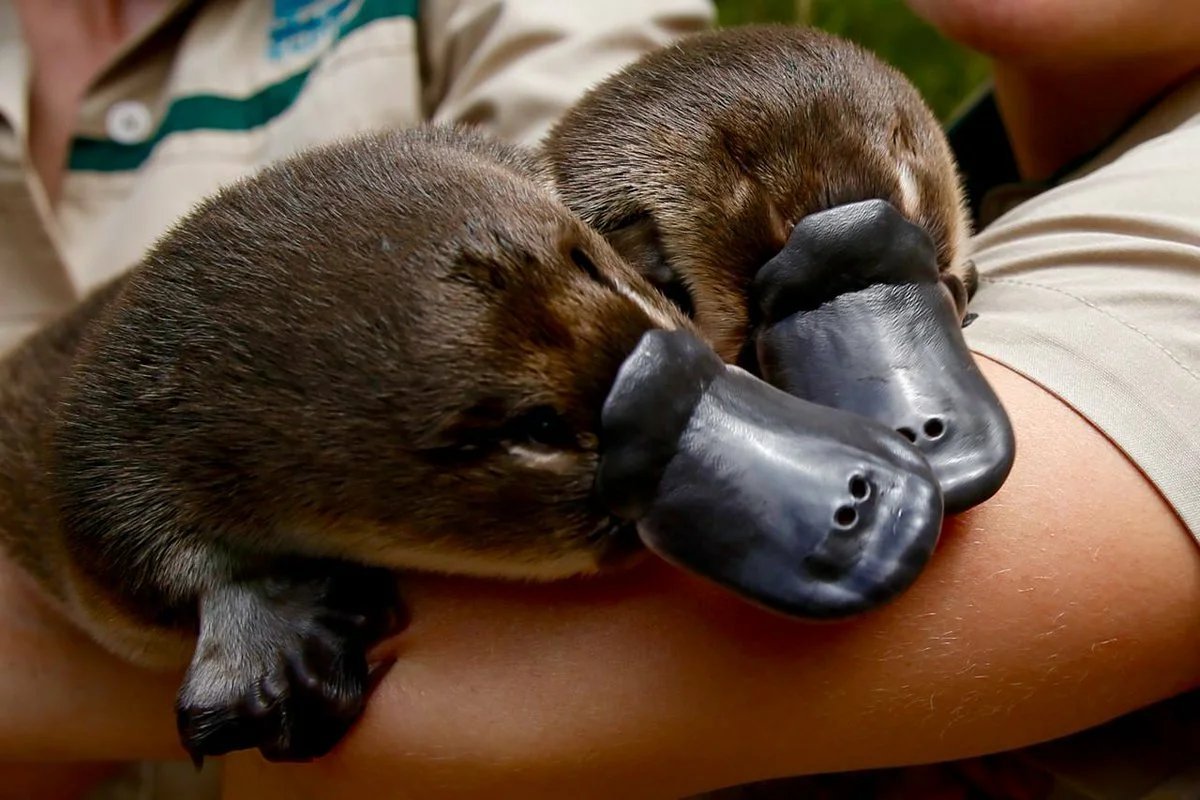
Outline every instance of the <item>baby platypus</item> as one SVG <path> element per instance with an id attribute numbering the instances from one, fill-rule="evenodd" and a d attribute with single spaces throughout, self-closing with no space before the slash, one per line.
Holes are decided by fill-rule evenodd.
<path id="1" fill-rule="evenodd" d="M 967 257 L 969 228 L 953 156 L 938 123 L 914 87 L 898 72 L 848 41 L 811 29 L 781 26 L 748 26 L 701 34 L 647 55 L 590 91 L 549 134 L 544 147 L 563 201 L 608 238 L 618 251 L 695 319 L 722 357 L 803 398 L 870 416 L 900 431 L 924 452 L 943 487 L 947 510 L 959 511 L 983 501 L 999 488 L 1012 465 L 1015 443 L 1006 414 L 967 351 L 959 328 L 977 277 Z"/>
<path id="2" fill-rule="evenodd" d="M 812 619 L 845 616 L 886 602 L 912 583 L 932 551 L 941 521 L 941 493 L 923 458 L 893 430 L 860 417 L 799 400 L 722 361 L 681 313 L 554 196 L 534 156 L 464 131 L 432 128 L 364 137 L 300 154 L 209 197 L 166 234 L 139 265 L 0 362 L 0 545 L 41 582 L 69 616 L 109 649 L 145 666 L 189 665 L 176 706 L 182 742 L 196 758 L 256 746 L 268 759 L 305 760 L 327 752 L 351 725 L 365 702 L 368 646 L 399 616 L 394 569 L 542 580 L 595 572 L 646 547 L 769 608 Z"/>

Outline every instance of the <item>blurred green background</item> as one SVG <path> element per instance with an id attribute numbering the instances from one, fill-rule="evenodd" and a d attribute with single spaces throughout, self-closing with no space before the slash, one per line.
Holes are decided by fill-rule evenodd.
<path id="1" fill-rule="evenodd" d="M 905 73 L 921 91 L 940 119 L 947 120 L 987 81 L 987 64 L 985 59 L 949 41 L 909 11 L 903 0 L 716 0 L 720 25 L 733 25 L 757 22 L 783 22 L 809 24 L 858 42 Z"/>

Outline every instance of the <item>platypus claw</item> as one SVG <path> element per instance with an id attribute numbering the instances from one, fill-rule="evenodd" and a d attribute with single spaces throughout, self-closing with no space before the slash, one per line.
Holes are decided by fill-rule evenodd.
<path id="1" fill-rule="evenodd" d="M 181 741 L 198 769 L 206 757 L 255 747 L 270 761 L 307 761 L 323 755 L 335 746 L 362 711 L 368 687 L 367 647 L 397 623 L 394 576 L 389 571 L 345 565 L 330 566 L 326 575 L 298 576 L 310 564 L 324 565 L 329 562 L 303 562 L 295 570 L 215 589 L 202 601 L 202 634 L 176 704 L 177 722 Z"/>

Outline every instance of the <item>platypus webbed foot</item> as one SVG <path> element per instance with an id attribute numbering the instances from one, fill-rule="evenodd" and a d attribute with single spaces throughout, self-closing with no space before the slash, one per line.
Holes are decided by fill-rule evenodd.
<path id="1" fill-rule="evenodd" d="M 602 456 L 597 479 L 598 494 L 615 515 L 637 520 L 638 533 L 647 547 L 669 561 L 712 580 L 761 605 L 801 618 L 832 619 L 866 611 L 895 597 L 916 579 L 937 543 L 942 519 L 942 497 L 927 462 L 894 430 L 855 415 L 800 400 L 735 367 L 725 365 L 708 346 L 684 331 L 653 331 L 645 335 L 619 373 L 602 412 Z"/>
<path id="2" fill-rule="evenodd" d="M 395 625 L 397 604 L 393 572 L 325 562 L 290 563 L 264 577 L 225 585 L 206 594 L 201 602 L 201 631 L 197 647 L 177 700 L 177 719 L 181 740 L 198 766 L 204 757 L 257 747 L 266 759 L 274 761 L 307 761 L 325 754 L 340 740 L 363 709 L 368 683 L 367 648 Z"/>
<path id="3" fill-rule="evenodd" d="M 966 296 L 958 278 L 940 282 L 933 244 L 926 232 L 881 199 L 837 207 L 805 217 L 795 227 L 785 248 L 758 272 L 752 292 L 761 321 L 757 333 L 757 361 L 766 381 L 806 400 L 865 415 L 899 431 L 923 452 L 941 485 L 947 513 L 956 513 L 987 500 L 1001 487 L 1011 468 L 1015 453 L 1014 433 L 1000 401 L 973 361 L 963 337 L 953 294 Z"/>

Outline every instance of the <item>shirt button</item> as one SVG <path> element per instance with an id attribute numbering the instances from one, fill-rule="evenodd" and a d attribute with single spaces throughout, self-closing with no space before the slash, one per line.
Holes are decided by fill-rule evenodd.
<path id="1" fill-rule="evenodd" d="M 136 144 L 144 141 L 151 135 L 153 122 L 150 111 L 146 105 L 137 101 L 119 101 L 110 107 L 106 116 L 106 129 L 109 137 L 114 141 L 121 144 Z"/>

